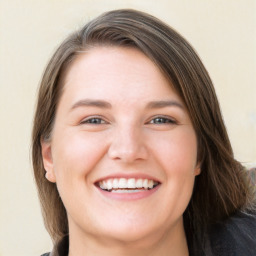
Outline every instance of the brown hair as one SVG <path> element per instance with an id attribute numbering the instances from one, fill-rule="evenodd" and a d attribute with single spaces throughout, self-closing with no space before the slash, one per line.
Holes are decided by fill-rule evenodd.
<path id="1" fill-rule="evenodd" d="M 78 55 L 90 46 L 105 45 L 125 47 L 134 47 L 138 49 L 151 59 L 159 68 L 167 78 L 172 86 L 183 100 L 187 108 L 198 138 L 198 160 L 201 164 L 201 174 L 196 177 L 193 195 L 184 215 L 185 227 L 188 239 L 192 238 L 192 232 L 199 235 L 207 225 L 226 218 L 249 203 L 252 199 L 252 195 L 244 178 L 244 170 L 240 163 L 234 159 L 232 150 L 222 117 L 218 101 L 210 78 L 204 66 L 195 52 L 185 39 L 171 28 L 156 18 L 144 13 L 133 10 L 117 10 L 105 13 L 90 22 L 79 31 L 68 37 L 59 47 L 51 59 L 43 75 L 38 96 L 37 108 L 35 113 L 32 143 L 33 165 L 35 178 L 37 185 L 46 227 L 52 238 L 55 242 L 68 233 L 68 226 L 66 212 L 57 190 L 56 184 L 51 183 L 46 179 L 41 152 L 41 140 L 50 140 L 58 103 L 62 92 L 61 78 L 67 69 Z"/>

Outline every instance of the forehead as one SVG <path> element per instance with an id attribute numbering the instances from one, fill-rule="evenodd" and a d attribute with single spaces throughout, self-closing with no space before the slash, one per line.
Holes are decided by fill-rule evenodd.
<path id="1" fill-rule="evenodd" d="M 71 66 L 67 70 L 63 82 L 64 90 L 74 94 L 83 91 L 87 91 L 87 93 L 97 94 L 97 96 L 104 95 L 106 90 L 110 94 L 126 93 L 125 94 L 127 98 L 131 93 L 134 98 L 134 91 L 139 95 L 155 94 L 154 95 L 173 92 L 172 85 L 166 78 L 155 64 L 144 54 L 135 48 L 114 47 L 107 46 L 103 47 L 94 47 L 80 54 L 73 62 Z"/>

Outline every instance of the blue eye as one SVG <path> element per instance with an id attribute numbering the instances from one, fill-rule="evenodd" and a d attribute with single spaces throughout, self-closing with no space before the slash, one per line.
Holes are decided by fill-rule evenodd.
<path id="1" fill-rule="evenodd" d="M 148 123 L 153 124 L 174 124 L 177 123 L 173 120 L 169 118 L 163 117 L 157 117 L 153 119 Z"/>
<path id="2" fill-rule="evenodd" d="M 106 123 L 103 119 L 94 117 L 92 118 L 90 118 L 82 121 L 81 124 L 95 124 L 96 125 L 101 124 L 105 124 Z"/>

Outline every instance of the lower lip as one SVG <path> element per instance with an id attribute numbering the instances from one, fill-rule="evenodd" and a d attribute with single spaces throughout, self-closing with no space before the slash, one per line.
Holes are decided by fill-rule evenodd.
<path id="1" fill-rule="evenodd" d="M 150 196 L 156 192 L 159 189 L 160 185 L 160 184 L 154 188 L 150 190 L 140 191 L 142 192 L 124 193 L 114 193 L 105 191 L 98 187 L 97 187 L 100 192 L 106 197 L 113 199 L 127 201 L 133 200 L 137 200 L 149 197 Z"/>

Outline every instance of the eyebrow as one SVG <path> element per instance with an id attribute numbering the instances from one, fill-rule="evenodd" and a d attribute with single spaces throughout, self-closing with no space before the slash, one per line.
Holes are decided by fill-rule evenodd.
<path id="1" fill-rule="evenodd" d="M 94 107 L 105 108 L 109 109 L 113 106 L 110 103 L 103 100 L 98 100 L 84 99 L 78 101 L 74 104 L 72 106 L 70 110 L 72 110 L 81 107 Z M 147 104 L 146 108 L 151 109 L 163 108 L 173 106 L 178 107 L 182 109 L 184 109 L 184 106 L 180 103 L 176 101 L 172 100 L 162 100 L 158 101 L 152 101 Z"/>
<path id="2" fill-rule="evenodd" d="M 105 101 L 101 100 L 96 100 L 86 99 L 82 99 L 84 100 L 80 100 L 76 102 L 76 103 L 72 105 L 71 110 L 72 110 L 79 107 L 95 107 L 104 108 L 108 108 L 108 109 L 112 107 L 111 104 Z"/>
<path id="3" fill-rule="evenodd" d="M 184 109 L 184 108 L 183 104 L 179 103 L 178 101 L 172 100 L 163 100 L 159 101 L 154 101 L 150 102 L 147 104 L 147 108 L 152 109 L 168 107 L 173 106 L 178 107 L 182 109 Z"/>

